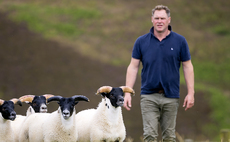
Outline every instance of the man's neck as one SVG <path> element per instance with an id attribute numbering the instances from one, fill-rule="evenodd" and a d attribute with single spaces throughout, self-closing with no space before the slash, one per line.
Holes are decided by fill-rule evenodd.
<path id="1" fill-rule="evenodd" d="M 156 38 L 160 41 L 162 41 L 166 36 L 170 34 L 170 30 L 167 30 L 163 32 L 158 32 L 154 30 L 154 34 Z"/>

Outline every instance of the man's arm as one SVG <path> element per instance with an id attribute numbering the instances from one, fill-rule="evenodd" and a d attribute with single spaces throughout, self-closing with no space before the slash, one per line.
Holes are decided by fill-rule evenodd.
<path id="1" fill-rule="evenodd" d="M 193 66 L 191 60 L 183 62 L 182 61 L 184 75 L 187 87 L 187 91 L 188 91 L 186 98 L 185 96 L 183 107 L 185 107 L 185 110 L 187 110 L 193 106 L 194 104 L 194 92 L 195 94 L 194 87 L 194 73 Z"/>
<path id="2" fill-rule="evenodd" d="M 138 59 L 132 58 L 130 63 L 127 69 L 126 78 L 126 86 L 128 86 L 132 88 L 133 88 L 133 87 L 135 83 L 139 67 L 140 63 L 140 60 Z M 130 110 L 131 106 L 131 94 L 129 93 L 125 93 L 124 101 L 124 105 L 123 106 L 128 110 Z"/>

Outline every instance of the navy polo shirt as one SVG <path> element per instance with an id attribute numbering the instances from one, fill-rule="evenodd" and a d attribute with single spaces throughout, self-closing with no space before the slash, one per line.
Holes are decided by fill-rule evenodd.
<path id="1" fill-rule="evenodd" d="M 160 41 L 154 36 L 153 31 L 153 26 L 150 30 L 150 32 L 137 38 L 133 48 L 132 57 L 141 61 L 143 66 L 141 76 L 141 94 L 150 94 L 157 93 L 160 89 L 164 89 L 166 97 L 173 98 L 179 98 L 180 73 L 179 70 L 181 62 L 190 60 L 191 58 L 188 45 L 186 39 L 182 36 L 176 33 L 171 30 L 171 26 L 169 26 L 170 33 L 164 40 Z"/>

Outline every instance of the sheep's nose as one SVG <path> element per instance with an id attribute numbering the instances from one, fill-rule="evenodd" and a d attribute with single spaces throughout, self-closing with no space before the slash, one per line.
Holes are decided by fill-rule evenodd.
<path id="1" fill-rule="evenodd" d="M 117 101 L 122 102 L 124 101 L 124 98 L 118 98 L 120 99 Z"/>
<path id="2" fill-rule="evenodd" d="M 68 112 L 64 112 L 64 115 L 68 115 L 70 113 Z"/>
<path id="3" fill-rule="evenodd" d="M 70 112 L 68 110 L 64 110 L 62 113 L 64 119 L 68 119 L 70 116 Z"/>
<path id="4" fill-rule="evenodd" d="M 45 106 L 43 106 L 42 109 L 47 109 L 47 107 Z"/>
<path id="5" fill-rule="evenodd" d="M 119 106 L 123 106 L 124 102 L 124 98 L 122 97 L 123 98 L 118 98 L 118 100 L 116 104 Z"/>
<path id="6" fill-rule="evenodd" d="M 9 119 L 11 120 L 15 120 L 16 116 L 16 112 L 14 111 L 10 113 Z"/>
<path id="7" fill-rule="evenodd" d="M 69 111 L 65 110 L 63 111 L 63 115 L 67 116 L 71 113 Z"/>
<path id="8" fill-rule="evenodd" d="M 47 112 L 47 106 L 44 104 L 42 104 L 40 108 L 40 112 L 45 113 Z"/>
<path id="9" fill-rule="evenodd" d="M 15 117 L 16 116 L 16 112 L 11 112 L 10 115 Z"/>

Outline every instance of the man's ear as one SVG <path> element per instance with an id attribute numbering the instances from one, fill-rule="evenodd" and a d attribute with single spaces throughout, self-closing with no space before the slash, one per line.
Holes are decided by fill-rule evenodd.
<path id="1" fill-rule="evenodd" d="M 169 17 L 169 23 L 168 24 L 172 23 L 171 22 L 171 17 Z"/>

